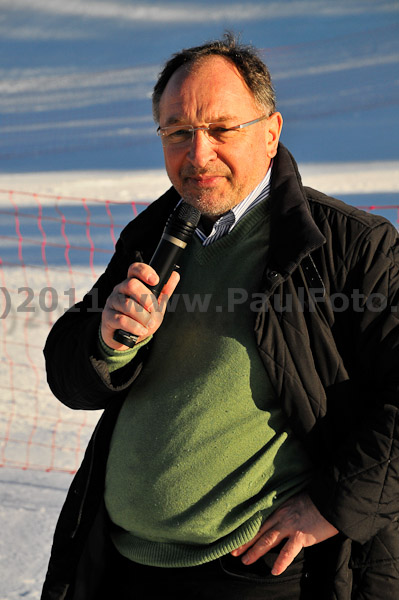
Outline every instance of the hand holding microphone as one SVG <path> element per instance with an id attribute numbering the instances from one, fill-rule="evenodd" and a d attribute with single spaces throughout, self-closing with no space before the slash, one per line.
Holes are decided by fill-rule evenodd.
<path id="1" fill-rule="evenodd" d="M 115 287 L 108 299 L 103 311 L 101 328 L 102 336 L 106 344 L 117 350 L 122 350 L 133 346 L 138 342 L 152 334 L 158 329 L 162 322 L 166 308 L 167 301 L 173 292 L 179 280 L 179 275 L 174 271 L 177 267 L 180 256 L 190 240 L 199 222 L 200 211 L 183 201 L 169 217 L 160 241 L 148 265 L 143 263 L 134 263 L 129 269 L 127 279 Z"/>

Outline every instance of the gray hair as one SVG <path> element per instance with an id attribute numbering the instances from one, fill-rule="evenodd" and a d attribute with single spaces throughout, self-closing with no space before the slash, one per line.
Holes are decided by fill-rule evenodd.
<path id="1" fill-rule="evenodd" d="M 167 61 L 159 75 L 152 94 L 153 115 L 155 122 L 159 124 L 159 106 L 162 95 L 171 76 L 183 65 L 194 66 L 207 57 L 214 56 L 221 56 L 229 60 L 235 65 L 254 97 L 256 103 L 270 114 L 276 111 L 276 100 L 275 93 L 268 68 L 258 55 L 258 51 L 252 46 L 241 44 L 233 33 L 227 32 L 222 39 L 208 42 L 200 46 L 184 49 L 174 55 Z"/>

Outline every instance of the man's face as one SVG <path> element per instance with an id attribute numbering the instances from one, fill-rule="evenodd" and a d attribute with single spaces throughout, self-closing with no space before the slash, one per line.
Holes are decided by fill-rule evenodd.
<path id="1" fill-rule="evenodd" d="M 171 182 L 185 200 L 200 210 L 204 215 L 215 218 L 231 209 L 248 195 L 260 182 L 267 172 L 271 158 L 275 155 L 282 124 L 281 115 L 275 112 L 269 119 L 254 124 L 235 133 L 233 140 L 223 144 L 214 144 L 203 131 L 195 131 L 193 143 L 164 146 L 165 166 Z M 160 103 L 160 126 L 180 125 L 205 126 L 212 122 L 232 126 L 251 121 L 265 114 L 256 104 L 252 94 L 234 65 L 223 57 L 213 56 L 205 59 L 191 71 L 182 66 L 172 75 L 162 95 Z"/>

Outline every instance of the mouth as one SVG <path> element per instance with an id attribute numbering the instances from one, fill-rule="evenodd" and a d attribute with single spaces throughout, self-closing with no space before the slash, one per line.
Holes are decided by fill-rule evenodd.
<path id="1" fill-rule="evenodd" d="M 222 179 L 225 179 L 225 177 L 221 175 L 210 174 L 208 175 L 201 175 L 187 176 L 184 178 L 186 183 L 199 187 L 212 187 L 219 184 Z"/>

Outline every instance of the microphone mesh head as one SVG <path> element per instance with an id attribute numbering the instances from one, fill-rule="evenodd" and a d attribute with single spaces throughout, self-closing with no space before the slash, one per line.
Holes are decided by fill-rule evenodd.
<path id="1" fill-rule="evenodd" d="M 175 217 L 183 222 L 192 224 L 195 228 L 198 225 L 201 215 L 200 211 L 191 205 L 183 201 L 177 208 L 175 213 Z"/>

